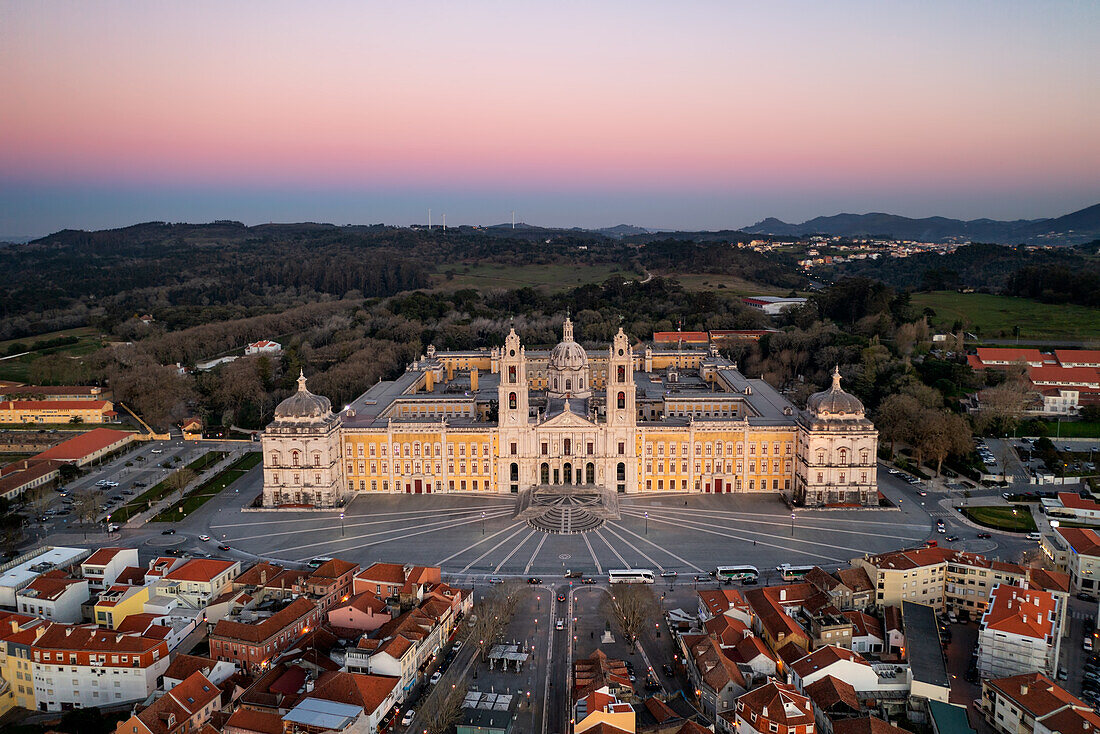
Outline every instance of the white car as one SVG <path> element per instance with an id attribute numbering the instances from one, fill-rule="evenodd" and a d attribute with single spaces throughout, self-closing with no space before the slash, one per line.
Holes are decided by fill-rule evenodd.
<path id="1" fill-rule="evenodd" d="M 199 536 L 199 539 L 205 542 L 211 540 L 211 537 L 207 535 L 203 534 Z"/>
<path id="2" fill-rule="evenodd" d="M 442 672 L 437 670 L 437 671 L 433 673 L 429 680 L 430 685 L 436 685 L 440 680 L 442 676 Z"/>
<path id="3" fill-rule="evenodd" d="M 555 629 L 558 630 L 563 630 L 564 628 L 564 623 L 562 619 L 557 619 L 555 625 Z"/>
<path id="4" fill-rule="evenodd" d="M 412 723 L 415 713 L 413 709 L 408 709 L 405 713 L 401 720 L 401 726 L 408 726 Z"/>

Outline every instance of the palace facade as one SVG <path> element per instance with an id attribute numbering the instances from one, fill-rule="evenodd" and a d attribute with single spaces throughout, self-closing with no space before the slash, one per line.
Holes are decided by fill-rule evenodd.
<path id="1" fill-rule="evenodd" d="M 377 384 L 339 412 L 333 413 L 329 399 L 308 392 L 304 375 L 299 378 L 299 390 L 276 407 L 275 418 L 263 433 L 265 507 L 333 507 L 360 493 L 515 493 L 540 485 L 596 485 L 619 492 L 777 493 L 806 506 L 839 505 L 877 506 L 876 456 L 877 434 L 860 401 L 842 389 L 838 372 L 830 389 L 813 395 L 801 411 L 764 380 L 747 378 L 715 348 L 634 348 L 621 328 L 607 351 L 590 355 L 573 337 L 573 324 L 565 320 L 562 341 L 550 351 L 527 351 L 513 329 L 502 347 L 468 352 L 438 352 L 432 347 L 398 379 Z"/>

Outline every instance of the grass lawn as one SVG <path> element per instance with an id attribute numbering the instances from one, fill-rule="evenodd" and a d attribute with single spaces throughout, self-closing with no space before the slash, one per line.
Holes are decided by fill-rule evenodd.
<path id="1" fill-rule="evenodd" d="M 260 463 L 261 459 L 261 452 L 250 452 L 245 455 L 186 495 L 182 502 L 165 509 L 152 518 L 152 522 L 172 522 L 180 520 L 189 515 Z"/>
<path id="2" fill-rule="evenodd" d="M 72 344 L 41 349 L 19 357 L 0 359 L 0 379 L 22 382 L 29 382 L 31 363 L 44 355 L 61 354 L 74 358 L 88 355 L 101 348 L 103 344 L 98 331 L 90 327 L 81 327 L 30 337 L 0 342 L 0 355 L 4 354 L 14 344 L 23 344 L 29 349 L 33 348 L 35 342 L 42 342 L 60 337 L 75 336 L 80 340 Z"/>
<path id="3" fill-rule="evenodd" d="M 111 512 L 111 521 L 117 523 L 126 522 L 132 517 L 175 490 L 172 480 L 174 476 L 179 470 L 178 469 L 163 480 L 131 500 L 127 503 Z M 188 464 L 186 468 L 199 472 L 223 459 L 228 453 L 223 451 L 209 451 Z"/>
<path id="4" fill-rule="evenodd" d="M 975 293 L 965 294 L 949 291 L 938 291 L 929 293 L 913 293 L 912 303 L 919 308 L 928 307 L 936 311 L 931 323 L 936 327 L 949 329 L 956 320 L 962 321 L 965 329 L 985 338 L 1015 338 L 1014 328 L 1018 326 L 1021 346 L 1029 339 L 1064 339 L 1085 340 L 1100 339 L 1100 310 L 1076 305 L 1048 304 L 1022 298 Z"/>
<path id="5" fill-rule="evenodd" d="M 621 277 L 626 280 L 643 277 L 631 269 L 609 264 L 576 265 L 560 264 L 519 266 L 490 263 L 469 264 L 465 263 L 449 263 L 438 265 L 433 279 L 435 287 L 450 290 L 466 288 L 497 288 L 544 287 L 553 290 L 563 290 L 587 283 L 601 283 L 611 276 Z M 447 279 L 446 274 L 449 270 L 454 273 L 453 278 Z"/>
<path id="6" fill-rule="evenodd" d="M 735 295 L 743 296 L 750 295 L 762 295 L 785 296 L 790 293 L 790 289 L 784 289 L 769 285 L 764 285 L 752 282 L 734 275 L 715 273 L 680 273 L 662 271 L 656 274 L 671 280 L 677 281 L 688 291 L 715 290 L 723 290 Z"/>
<path id="7" fill-rule="evenodd" d="M 1059 424 L 1055 421 L 1044 421 L 1047 431 L 1047 435 L 1052 441 L 1057 442 L 1059 438 L 1100 438 L 1100 422 L 1092 421 L 1063 421 Z M 1021 425 L 1021 436 L 1031 422 Z"/>
<path id="8" fill-rule="evenodd" d="M 1002 506 L 975 506 L 963 508 L 963 513 L 972 521 L 985 527 L 1014 532 L 1031 532 L 1037 529 L 1029 507 L 1023 506 L 1006 507 Z"/>

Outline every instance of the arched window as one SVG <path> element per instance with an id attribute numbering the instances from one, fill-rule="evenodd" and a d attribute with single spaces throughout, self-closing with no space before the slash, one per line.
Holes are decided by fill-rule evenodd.
<path id="1" fill-rule="evenodd" d="M 595 485 L 595 468 L 593 463 L 589 462 L 586 467 L 585 483 L 591 485 Z"/>
<path id="2" fill-rule="evenodd" d="M 515 410 L 517 406 L 517 396 L 515 392 L 511 392 L 508 399 L 509 409 Z"/>
<path id="3" fill-rule="evenodd" d="M 571 379 L 567 379 L 566 382 L 566 388 L 565 386 L 566 391 L 571 391 L 572 389 L 572 383 Z"/>
<path id="4" fill-rule="evenodd" d="M 519 474 L 518 464 L 513 462 L 510 466 L 510 482 L 518 482 Z"/>
<path id="5" fill-rule="evenodd" d="M 838 450 L 839 464 L 841 465 L 847 465 L 847 449 L 842 448 Z"/>
<path id="6" fill-rule="evenodd" d="M 292 451 L 292 465 L 296 467 L 300 465 L 300 455 L 298 451 Z"/>
<path id="7" fill-rule="evenodd" d="M 572 484 L 572 467 L 571 463 L 566 462 L 563 467 L 563 484 Z"/>
<path id="8" fill-rule="evenodd" d="M 625 392 L 620 391 L 617 396 L 617 409 L 625 409 Z"/>
<path id="9" fill-rule="evenodd" d="M 549 467 L 548 463 L 542 463 L 540 467 L 540 483 L 546 485 L 550 484 L 550 474 Z"/>
<path id="10" fill-rule="evenodd" d="M 625 463 L 621 462 L 617 464 L 616 471 L 616 477 L 617 481 L 621 482 L 625 481 Z"/>
<path id="11" fill-rule="evenodd" d="M 620 382 L 625 382 L 625 366 L 617 366 L 617 380 Z"/>
<path id="12" fill-rule="evenodd" d="M 516 366 L 509 366 L 508 371 L 509 378 L 509 382 L 514 383 L 516 382 Z"/>

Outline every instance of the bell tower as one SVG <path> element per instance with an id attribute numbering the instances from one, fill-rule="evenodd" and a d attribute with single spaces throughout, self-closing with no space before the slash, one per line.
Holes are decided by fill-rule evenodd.
<path id="1" fill-rule="evenodd" d="M 526 425 L 528 420 L 528 397 L 529 389 L 526 373 L 526 364 L 525 351 L 513 327 L 507 336 L 501 354 L 501 375 L 498 389 L 499 411 L 499 423 L 502 427 Z"/>
<path id="2" fill-rule="evenodd" d="M 609 427 L 632 426 L 636 423 L 636 399 L 633 375 L 634 369 L 633 352 L 628 338 L 621 327 L 614 337 L 610 350 L 608 363 L 606 415 Z"/>

